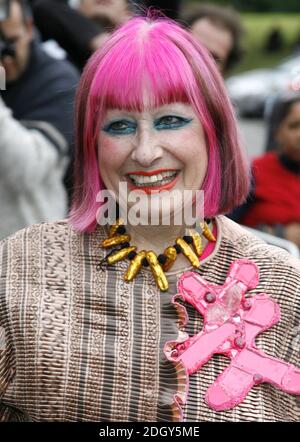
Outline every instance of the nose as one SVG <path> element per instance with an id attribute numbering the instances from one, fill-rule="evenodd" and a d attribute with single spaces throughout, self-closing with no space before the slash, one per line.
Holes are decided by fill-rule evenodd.
<path id="1" fill-rule="evenodd" d="M 151 166 L 157 162 L 163 155 L 163 148 L 159 141 L 159 137 L 148 128 L 140 128 L 137 133 L 136 139 L 134 143 L 131 155 L 131 159 L 136 162 L 140 165 L 146 168 Z"/>

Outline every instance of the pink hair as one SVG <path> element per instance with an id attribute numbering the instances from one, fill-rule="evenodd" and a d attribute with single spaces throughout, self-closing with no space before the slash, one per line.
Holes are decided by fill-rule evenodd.
<path id="1" fill-rule="evenodd" d="M 202 187 L 205 192 L 205 216 L 210 217 L 227 212 L 245 200 L 249 190 L 249 168 L 247 159 L 240 144 L 233 110 L 226 93 L 222 79 L 213 61 L 204 47 L 187 31 L 174 22 L 165 18 L 148 16 L 133 18 L 113 33 L 110 39 L 90 59 L 84 70 L 77 92 L 76 109 L 76 124 L 77 138 L 74 177 L 75 181 L 74 196 L 69 221 L 76 230 L 83 232 L 93 231 L 96 226 L 96 214 L 100 206 L 96 199 L 98 192 L 105 188 L 99 173 L 97 154 L 98 136 L 106 110 L 112 108 L 140 111 L 146 108 L 153 108 L 174 102 L 190 103 L 202 124 L 206 138 L 209 159 L 207 172 Z"/>

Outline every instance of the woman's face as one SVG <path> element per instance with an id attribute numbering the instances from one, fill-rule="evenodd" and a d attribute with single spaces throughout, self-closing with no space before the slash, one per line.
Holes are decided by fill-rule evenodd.
<path id="1" fill-rule="evenodd" d="M 208 160 L 205 137 L 202 126 L 191 106 L 183 103 L 173 103 L 140 113 L 120 109 L 108 110 L 104 119 L 100 133 L 98 154 L 100 173 L 106 188 L 119 195 L 119 183 L 127 183 L 128 190 L 143 190 L 151 198 L 154 194 L 159 195 L 161 191 L 186 190 L 200 190 L 206 173 Z M 175 200 L 172 211 L 179 209 Z M 163 193 L 160 198 L 164 198 Z"/>
<path id="2" fill-rule="evenodd" d="M 291 159 L 300 164 L 300 101 L 291 106 L 290 110 L 288 114 L 282 122 L 277 130 L 276 139 L 281 148 L 281 151 L 287 155 Z"/>

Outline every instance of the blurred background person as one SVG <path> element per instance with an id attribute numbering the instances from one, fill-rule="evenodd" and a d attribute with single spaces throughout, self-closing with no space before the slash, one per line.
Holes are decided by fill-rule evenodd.
<path id="1" fill-rule="evenodd" d="M 164 14 L 172 19 L 177 20 L 179 17 L 182 9 L 184 9 L 186 5 L 186 1 L 178 0 L 132 0 L 134 4 L 138 5 L 140 3 L 146 7 L 146 8 L 153 7 L 153 8 L 161 10 Z"/>
<path id="2" fill-rule="evenodd" d="M 152 6 L 161 10 L 170 17 L 175 19 L 178 17 L 181 0 L 135 0 L 30 0 L 33 10 L 34 19 L 41 35 L 43 41 L 54 40 L 66 53 L 69 60 L 80 70 L 82 70 L 91 54 L 103 44 L 115 27 L 123 23 L 135 14 L 142 12 L 144 8 Z"/>
<path id="3" fill-rule="evenodd" d="M 247 204 L 240 208 L 240 217 L 238 221 L 247 226 L 261 229 L 268 233 L 290 240 L 300 247 L 300 93 L 289 92 L 281 95 L 274 104 L 270 119 L 272 123 L 273 137 L 276 143 L 274 149 L 255 159 L 252 166 L 254 182 L 254 188 Z"/>
<path id="4" fill-rule="evenodd" d="M 243 35 L 243 28 L 239 14 L 231 7 L 225 7 L 213 4 L 203 3 L 193 8 L 191 13 L 183 17 L 183 21 L 190 29 L 193 34 L 208 50 L 216 62 L 222 74 L 224 74 L 236 64 L 241 59 L 243 52 L 241 42 Z"/>
<path id="5" fill-rule="evenodd" d="M 97 50 L 103 44 L 110 34 L 115 28 L 128 20 L 133 16 L 135 9 L 133 3 L 129 0 L 70 0 L 70 5 L 73 5 L 82 15 L 91 20 L 98 26 L 101 33 L 92 39 L 91 44 L 92 50 Z"/>
<path id="6" fill-rule="evenodd" d="M 83 15 L 102 25 L 105 20 L 107 21 L 107 25 L 113 26 L 117 26 L 123 23 L 128 20 L 132 16 L 133 12 L 133 4 L 128 0 L 71 0 L 70 4 L 77 8 Z"/>
<path id="7" fill-rule="evenodd" d="M 105 24 L 111 27 L 111 30 L 125 22 L 135 14 L 142 13 L 149 7 L 160 10 L 167 16 L 175 20 L 178 18 L 181 6 L 181 0 L 69 0 L 69 4 L 74 7 L 84 15 L 102 26 Z"/>
<path id="8" fill-rule="evenodd" d="M 67 193 L 63 181 L 69 159 L 73 133 L 73 102 L 79 74 L 70 63 L 53 59 L 44 52 L 34 36 L 34 27 L 30 9 L 26 0 L 11 0 L 2 4 L 0 18 L 0 64 L 5 69 L 6 89 L 0 92 L 0 205 L 1 209 L 0 228 L 0 239 L 26 226 L 36 223 L 64 218 L 67 212 Z"/>
<path id="9" fill-rule="evenodd" d="M 81 71 L 94 50 L 101 44 L 102 38 L 106 38 L 106 31 L 105 26 L 94 22 L 90 18 L 86 17 L 79 11 L 69 5 L 67 0 L 30 0 L 32 8 L 35 25 L 37 26 L 41 38 L 43 42 L 56 42 L 65 52 L 67 59 L 74 64 L 77 69 Z"/>
<path id="10" fill-rule="evenodd" d="M 283 35 L 281 30 L 279 26 L 274 26 L 270 31 L 268 36 L 267 37 L 265 45 L 265 51 L 268 53 L 276 52 L 280 50 L 284 47 L 284 40 Z"/>

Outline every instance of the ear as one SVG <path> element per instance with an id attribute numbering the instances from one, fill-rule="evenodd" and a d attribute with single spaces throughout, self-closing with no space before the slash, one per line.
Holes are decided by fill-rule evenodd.
<path id="1" fill-rule="evenodd" d="M 34 25 L 33 20 L 29 18 L 30 19 L 26 19 L 26 21 L 25 25 L 28 35 L 29 40 L 32 41 L 34 36 Z"/>

